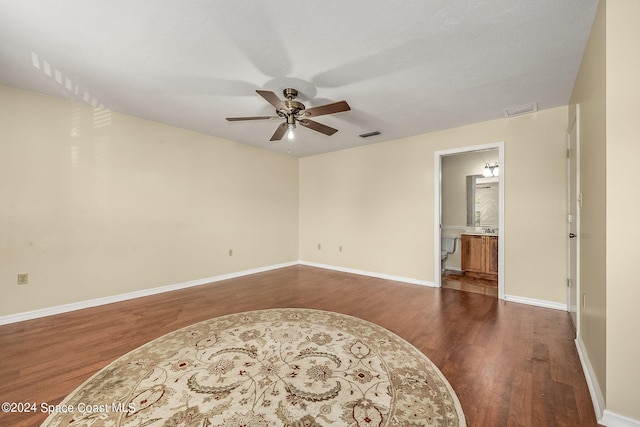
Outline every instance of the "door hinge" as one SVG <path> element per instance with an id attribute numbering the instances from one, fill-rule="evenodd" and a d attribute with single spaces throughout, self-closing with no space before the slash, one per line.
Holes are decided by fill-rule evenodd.
<path id="1" fill-rule="evenodd" d="M 566 158 L 569 159 L 571 158 L 571 149 L 567 149 L 566 152 Z"/>
<path id="2" fill-rule="evenodd" d="M 571 287 L 571 279 L 569 278 L 567 278 L 567 287 L 571 288 L 569 287 Z"/>

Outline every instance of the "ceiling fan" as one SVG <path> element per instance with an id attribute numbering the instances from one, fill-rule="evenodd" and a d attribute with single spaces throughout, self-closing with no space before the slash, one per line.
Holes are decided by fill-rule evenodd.
<path id="1" fill-rule="evenodd" d="M 347 111 L 351 109 L 346 101 L 341 101 L 316 107 L 306 108 L 301 102 L 294 100 L 298 95 L 298 90 L 291 88 L 287 88 L 282 92 L 286 100 L 281 100 L 273 91 L 256 90 L 257 93 L 273 106 L 276 110 L 276 116 L 234 117 L 225 118 L 228 121 L 240 121 L 261 120 L 284 119 L 284 122 L 279 125 L 269 141 L 276 141 L 281 140 L 286 133 L 292 138 L 294 129 L 299 125 L 324 134 L 330 136 L 339 130 L 307 118 Z"/>

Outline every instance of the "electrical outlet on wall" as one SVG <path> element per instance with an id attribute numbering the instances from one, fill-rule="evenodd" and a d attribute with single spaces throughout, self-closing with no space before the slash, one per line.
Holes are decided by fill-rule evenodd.
<path id="1" fill-rule="evenodd" d="M 22 273 L 17 275 L 17 281 L 18 285 L 24 285 L 28 284 L 29 279 L 28 278 L 28 273 Z"/>

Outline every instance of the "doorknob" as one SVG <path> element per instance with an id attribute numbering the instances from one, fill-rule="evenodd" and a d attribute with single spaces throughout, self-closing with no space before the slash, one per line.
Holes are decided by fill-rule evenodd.
<path id="1" fill-rule="evenodd" d="M 577 235 L 573 233 L 569 233 L 569 238 L 575 238 L 576 236 Z"/>

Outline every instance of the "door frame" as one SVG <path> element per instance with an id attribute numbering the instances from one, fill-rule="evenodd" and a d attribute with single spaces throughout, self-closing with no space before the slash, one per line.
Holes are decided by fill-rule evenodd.
<path id="1" fill-rule="evenodd" d="M 567 207 L 568 211 L 567 216 L 567 279 L 572 281 L 572 284 L 575 291 L 575 302 L 571 297 L 571 287 L 567 285 L 567 310 L 571 314 L 575 306 L 575 313 L 574 326 L 578 337 L 580 333 L 580 316 L 581 310 L 580 297 L 581 293 L 580 280 L 580 211 L 581 207 L 580 164 L 580 105 L 576 104 L 575 116 L 571 119 L 567 132 Z M 576 236 L 575 253 L 572 253 L 572 247 L 570 239 L 568 236 L 571 231 L 571 220 L 574 223 Z M 575 198 L 573 201 L 570 193 L 572 174 L 575 175 Z M 574 152 L 569 155 L 569 151 L 571 148 L 571 132 L 575 127 L 575 143 Z M 575 277 L 572 277 L 572 258 L 575 265 Z M 573 218 L 570 216 L 573 211 Z"/>
<path id="2" fill-rule="evenodd" d="M 504 260 L 505 248 L 505 147 L 504 140 L 492 143 L 450 149 L 437 151 L 434 154 L 434 283 L 436 287 L 441 287 L 441 261 L 440 257 L 441 245 L 440 241 L 442 221 L 442 175 L 441 171 L 442 165 L 442 157 L 458 154 L 460 154 L 497 149 L 500 169 L 500 173 L 498 178 L 499 184 L 499 214 L 498 237 L 498 299 L 505 299 Z"/>

